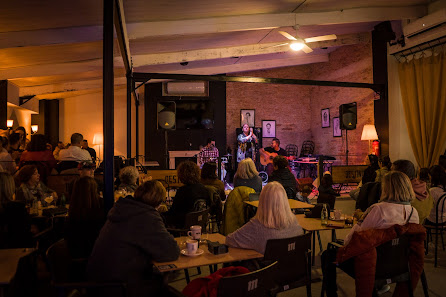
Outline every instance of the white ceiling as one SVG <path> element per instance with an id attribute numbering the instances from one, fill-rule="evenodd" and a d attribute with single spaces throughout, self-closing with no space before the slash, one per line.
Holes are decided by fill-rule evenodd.
<path id="1" fill-rule="evenodd" d="M 281 0 L 170 0 L 158 1 L 136 0 L 122 0 L 134 71 L 203 74 L 230 73 L 245 71 L 322 62 L 329 60 L 329 53 L 338 47 L 366 41 L 362 33 L 370 32 L 377 23 L 387 20 L 399 20 L 414 19 L 426 15 L 430 0 L 309 0 L 303 1 Z M 71 1 L 65 0 L 17 0 L 4 2 L 0 11 L 0 80 L 8 79 L 20 87 L 20 96 L 35 95 L 40 99 L 53 98 L 63 98 L 100 90 L 102 86 L 102 1 L 82 0 Z M 338 40 L 310 44 L 314 51 L 310 54 L 299 52 L 290 52 L 288 46 L 271 46 L 288 41 L 276 31 L 283 30 L 295 35 L 294 25 L 299 25 L 299 36 L 305 38 L 320 35 L 337 34 Z M 115 52 L 115 83 L 119 88 L 125 85 L 123 62 L 116 41 Z M 189 62 L 186 67 L 179 64 L 185 61 Z"/>

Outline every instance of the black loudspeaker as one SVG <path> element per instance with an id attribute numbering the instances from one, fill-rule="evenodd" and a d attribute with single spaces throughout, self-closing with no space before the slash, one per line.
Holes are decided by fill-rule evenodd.
<path id="1" fill-rule="evenodd" d="M 157 125 L 158 129 L 171 130 L 175 130 L 176 128 L 176 106 L 175 102 L 171 101 L 165 101 L 163 102 L 158 102 L 157 105 Z"/>
<path id="2" fill-rule="evenodd" d="M 345 130 L 352 130 L 356 129 L 357 119 L 357 106 L 356 101 L 352 103 L 344 104 L 340 105 L 339 110 L 340 125 L 340 129 Z"/>

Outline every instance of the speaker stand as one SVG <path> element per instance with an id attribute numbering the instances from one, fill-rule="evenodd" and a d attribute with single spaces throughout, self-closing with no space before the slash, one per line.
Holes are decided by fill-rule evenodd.
<path id="1" fill-rule="evenodd" d="M 164 130 L 165 134 L 165 160 L 166 170 L 170 169 L 169 168 L 169 158 L 168 141 L 168 131 L 166 130 Z"/>
<path id="2" fill-rule="evenodd" d="M 348 167 L 348 156 L 349 152 L 348 147 L 348 131 L 346 128 L 345 132 L 346 130 L 346 164 Z"/>

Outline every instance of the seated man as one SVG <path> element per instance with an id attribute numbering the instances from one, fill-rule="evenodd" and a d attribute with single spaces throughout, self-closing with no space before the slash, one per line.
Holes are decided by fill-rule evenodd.
<path id="1" fill-rule="evenodd" d="M 82 149 L 87 150 L 90 154 L 93 162 L 96 162 L 96 152 L 93 148 L 89 147 L 88 142 L 88 141 L 84 139 L 82 142 L 82 146 L 81 144 Z"/>
<path id="2" fill-rule="evenodd" d="M 287 151 L 282 148 L 280 148 L 280 140 L 277 138 L 273 138 L 272 142 L 270 147 L 262 148 L 259 151 L 261 155 L 261 161 L 262 165 L 266 165 L 266 171 L 268 175 L 269 176 L 270 176 L 274 169 L 272 164 L 273 162 L 273 158 L 277 156 L 282 156 L 286 157 L 286 152 Z"/>
<path id="3" fill-rule="evenodd" d="M 71 145 L 66 149 L 62 149 L 59 154 L 59 160 L 62 161 L 75 161 L 79 162 L 84 161 L 91 161 L 92 159 L 90 153 L 86 150 L 82 150 L 81 145 L 82 140 L 83 142 L 83 135 L 78 133 L 73 133 L 71 137 Z"/>
<path id="4" fill-rule="evenodd" d="M 274 171 L 272 173 L 268 181 L 270 182 L 275 181 L 279 182 L 284 188 L 286 192 L 289 199 L 296 199 L 297 185 L 296 180 L 294 176 L 288 167 L 288 161 L 285 157 L 281 156 L 276 156 L 273 160 Z"/>
<path id="5" fill-rule="evenodd" d="M 67 203 L 69 203 L 75 182 L 79 180 L 80 178 L 85 177 L 90 177 L 94 178 L 94 174 L 96 167 L 95 163 L 83 161 L 85 162 L 79 162 L 78 167 L 79 177 L 77 177 L 70 182 L 67 186 Z M 97 186 L 98 193 L 101 197 L 102 196 L 103 188 L 103 183 L 95 179 Z"/>

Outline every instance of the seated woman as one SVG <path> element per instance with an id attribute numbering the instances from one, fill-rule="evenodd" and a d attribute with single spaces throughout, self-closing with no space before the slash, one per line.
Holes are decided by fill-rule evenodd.
<path id="1" fill-rule="evenodd" d="M 333 210 L 335 206 L 336 197 L 341 195 L 338 193 L 332 188 L 333 184 L 333 179 L 330 173 L 325 173 L 322 178 L 320 185 L 318 189 L 319 194 L 317 199 L 317 203 L 328 203 L 330 207 L 330 210 Z"/>
<path id="2" fill-rule="evenodd" d="M 34 165 L 24 165 L 20 170 L 17 177 L 20 184 L 20 186 L 16 191 L 16 200 L 24 202 L 27 204 L 31 204 L 35 201 L 43 201 L 47 195 L 52 195 L 54 202 L 57 198 L 57 193 L 53 190 L 44 185 L 40 180 L 40 176 L 36 166 Z"/>
<path id="3" fill-rule="evenodd" d="M 415 197 L 411 182 L 407 175 L 401 172 L 396 171 L 392 171 L 383 177 L 381 200 L 380 202 L 369 207 L 363 215 L 359 222 L 351 230 L 345 239 L 344 244 L 348 245 L 354 233 L 370 229 L 386 229 L 396 224 L 403 225 L 410 223 L 419 224 L 418 212 L 410 203 Z M 334 262 L 336 259 L 336 250 L 328 249 L 322 255 L 322 265 L 326 287 L 327 296 L 337 296 L 336 275 L 336 266 Z M 354 257 L 344 262 L 339 265 L 347 274 L 354 275 Z"/>
<path id="4" fill-rule="evenodd" d="M 297 184 L 295 176 L 291 172 L 288 166 L 288 161 L 285 157 L 281 156 L 276 156 L 273 160 L 273 165 L 274 169 L 268 181 L 276 181 L 280 183 L 284 188 L 286 192 L 289 199 L 296 199 L 297 188 Z"/>
<path id="5" fill-rule="evenodd" d="M 220 196 L 220 198 L 223 202 L 226 198 L 224 189 L 224 185 L 222 181 L 218 179 L 218 177 L 216 173 L 217 169 L 217 167 L 216 163 L 212 162 L 208 162 L 203 165 L 203 166 L 201 170 L 201 183 L 206 186 L 212 186 L 216 188 Z"/>
<path id="6" fill-rule="evenodd" d="M 163 262 L 176 260 L 179 255 L 179 248 L 173 237 L 166 229 L 157 208 L 166 196 L 166 191 L 159 181 L 148 181 L 136 189 L 134 196 L 118 200 L 108 214 L 107 220 L 96 241 L 88 263 L 87 273 L 90 280 L 97 281 L 119 281 L 127 283 L 128 296 L 163 296 L 158 290 L 162 284 L 161 279 L 155 280 L 152 271 L 153 267 L 151 261 Z"/>
<path id="7" fill-rule="evenodd" d="M 392 164 L 390 160 L 389 156 L 381 156 L 378 161 L 379 169 L 375 171 L 376 173 L 375 183 L 376 182 L 381 182 L 384 175 L 388 173 L 391 169 Z"/>
<path id="8" fill-rule="evenodd" d="M 185 185 L 178 189 L 175 196 L 171 207 L 168 212 L 163 213 L 166 219 L 167 225 L 173 226 L 176 228 L 184 228 L 186 214 L 190 212 L 203 210 L 211 206 L 210 196 L 209 192 L 204 185 L 200 183 L 200 174 L 198 165 L 190 161 L 185 161 L 180 164 L 177 169 L 178 179 Z"/>
<path id="9" fill-rule="evenodd" d="M 271 182 L 264 187 L 259 198 L 259 204 L 256 215 L 246 224 L 242 227 L 226 237 L 226 244 L 233 247 L 249 249 L 253 249 L 262 254 L 265 252 L 266 244 L 269 239 L 276 239 L 294 237 L 303 234 L 302 228 L 299 224 L 296 217 L 292 212 L 289 205 L 287 195 L 285 190 L 281 184 L 277 182 Z"/>
<path id="10" fill-rule="evenodd" d="M 247 158 L 242 160 L 238 165 L 237 171 L 234 176 L 234 187 L 242 186 L 246 186 L 254 189 L 258 193 L 260 193 L 262 189 L 262 180 L 256 168 L 254 163 L 251 158 Z"/>
<path id="11" fill-rule="evenodd" d="M 134 193 L 139 184 L 137 184 L 139 177 L 139 173 L 138 169 L 134 166 L 127 166 L 123 168 L 122 168 L 119 173 L 119 179 L 121 183 L 119 185 L 117 189 L 118 191 L 121 190 L 125 190 L 123 191 Z"/>
<path id="12" fill-rule="evenodd" d="M 444 169 L 438 165 L 434 165 L 430 170 L 431 180 L 431 184 L 430 193 L 434 201 L 434 205 L 430 213 L 425 222 L 427 224 L 432 225 L 436 225 L 436 208 L 438 201 L 442 196 L 446 194 L 446 173 Z M 440 225 L 444 225 L 446 222 L 446 207 L 444 208 L 445 212 L 441 213 L 442 205 L 439 206 L 438 223 Z"/>
<path id="13" fill-rule="evenodd" d="M 68 217 L 65 228 L 65 238 L 72 257 L 75 258 L 88 258 L 93 248 L 96 239 L 105 221 L 105 212 L 102 206 L 102 202 L 99 197 L 97 189 L 97 184 L 93 177 L 84 176 L 77 180 L 74 185 L 69 208 Z"/>
<path id="14" fill-rule="evenodd" d="M 26 151 L 23 152 L 20 158 L 19 167 L 21 167 L 32 162 L 41 162 L 45 167 L 47 175 L 48 175 L 55 166 L 57 162 L 54 158 L 52 151 L 47 149 L 47 144 L 46 137 L 41 134 L 35 134 L 31 136 L 31 140 Z"/>

